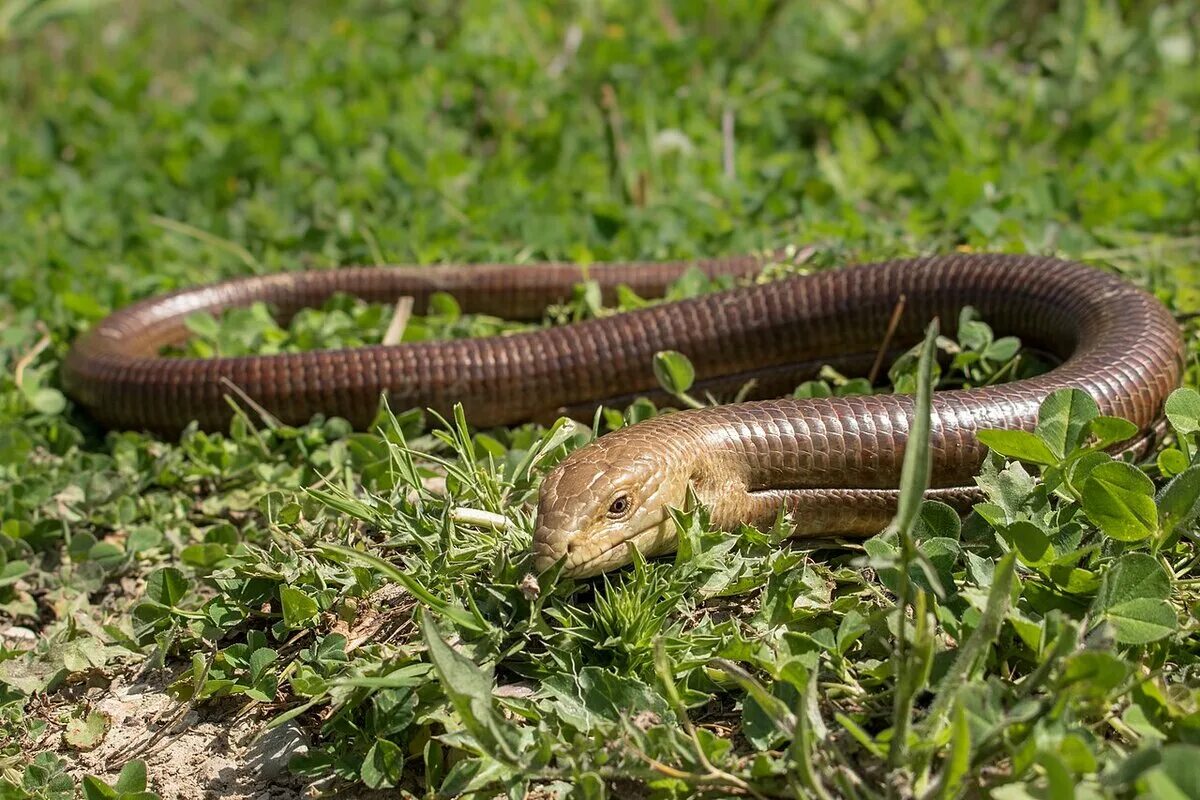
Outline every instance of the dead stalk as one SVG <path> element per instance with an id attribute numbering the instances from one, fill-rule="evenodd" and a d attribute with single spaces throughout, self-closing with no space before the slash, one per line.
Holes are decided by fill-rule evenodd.
<path id="1" fill-rule="evenodd" d="M 893 311 L 884 337 L 879 348 L 874 362 L 868 375 L 868 383 L 874 384 L 882 367 L 885 356 L 889 350 L 906 305 L 906 295 L 901 295 L 898 299 Z"/>
<path id="2" fill-rule="evenodd" d="M 382 344 L 386 346 L 392 346 L 400 343 L 414 307 L 414 299 L 410 296 L 402 296 L 396 302 L 392 319 L 382 339 Z"/>
<path id="3" fill-rule="evenodd" d="M 28 367 L 51 343 L 51 338 L 44 324 L 39 320 L 34 327 L 42 334 L 39 339 L 24 355 L 19 358 L 14 367 L 14 382 L 18 389 L 23 389 L 24 372 Z"/>

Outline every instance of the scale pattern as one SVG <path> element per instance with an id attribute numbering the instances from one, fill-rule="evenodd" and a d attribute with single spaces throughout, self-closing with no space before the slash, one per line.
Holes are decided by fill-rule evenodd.
<path id="1" fill-rule="evenodd" d="M 894 343 L 909 346 L 935 316 L 952 336 L 961 307 L 972 304 L 993 327 L 1061 359 L 1060 365 L 1038 378 L 993 387 L 937 393 L 932 407 L 933 488 L 967 486 L 986 455 L 975 434 L 982 428 L 1033 428 L 1040 402 L 1055 389 L 1076 387 L 1094 396 L 1104 414 L 1125 417 L 1149 433 L 1182 374 L 1185 348 L 1170 313 L 1152 296 L 1103 270 L 1037 255 L 959 254 L 882 262 L 759 284 L 750 281 L 773 254 L 687 262 L 442 266 L 418 269 L 352 268 L 245 278 L 153 298 L 116 312 L 74 343 L 63 367 L 69 394 L 106 426 L 174 433 L 196 419 L 204 429 L 223 428 L 232 414 L 225 397 L 235 389 L 288 424 L 303 423 L 317 413 L 343 416 L 362 428 L 373 419 L 380 395 L 387 395 L 393 408 L 430 407 L 444 414 L 460 401 L 471 421 L 484 427 L 571 413 L 588 420 L 595 405 L 657 392 L 652 359 L 657 350 L 679 350 L 693 361 L 700 384 L 726 394 L 756 375 L 764 396 L 781 393 L 824 363 L 860 368 L 870 362 L 901 295 L 906 301 Z M 815 530 L 827 530 L 831 519 L 851 533 L 867 533 L 891 512 L 913 411 L 909 396 L 884 395 L 846 398 L 763 400 L 662 416 L 602 438 L 567 461 L 593 459 L 613 470 L 614 459 L 652 457 L 665 471 L 684 458 L 696 484 L 740 489 L 743 503 L 724 502 L 722 524 L 765 520 L 783 508 L 806 513 Z M 283 319 L 340 291 L 380 303 L 411 295 L 419 313 L 435 290 L 452 292 L 466 311 L 535 320 L 584 278 L 598 282 L 609 299 L 622 282 L 644 296 L 655 295 L 689 268 L 743 278 L 740 288 L 591 321 L 500 337 L 238 358 L 180 359 L 159 356 L 162 347 L 185 339 L 187 314 L 267 301 Z M 566 551 L 562 541 L 536 541 L 543 561 Z M 551 475 L 543 492 L 575 496 Z M 970 493 L 945 494 L 961 506 Z"/>

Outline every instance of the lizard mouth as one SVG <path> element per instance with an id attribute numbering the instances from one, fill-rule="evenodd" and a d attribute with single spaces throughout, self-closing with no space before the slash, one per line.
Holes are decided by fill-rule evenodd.
<path id="1" fill-rule="evenodd" d="M 649 557 L 659 552 L 644 545 L 659 543 L 649 538 L 652 534 L 661 535 L 666 520 L 658 520 L 639 530 L 621 538 L 590 554 L 584 559 L 572 562 L 569 556 L 562 575 L 574 578 L 584 578 L 593 576 L 628 563 L 632 559 L 628 554 L 627 545 L 639 546 L 642 553 Z"/>

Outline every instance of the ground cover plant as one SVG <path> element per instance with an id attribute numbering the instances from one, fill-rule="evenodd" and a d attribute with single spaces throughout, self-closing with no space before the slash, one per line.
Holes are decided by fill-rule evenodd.
<path id="1" fill-rule="evenodd" d="M 0 0 L 0 736 L 0 798 L 149 797 L 396 791 L 439 796 L 1200 797 L 1199 592 L 1200 354 L 1200 128 L 1199 12 L 1192 3 L 1046 2 L 793 4 L 764 0 L 726 3 L 238 3 Z M 353 263 L 686 257 L 792 245 L 804 271 L 877 258 L 958 249 L 1060 254 L 1114 270 L 1155 293 L 1178 315 L 1190 348 L 1185 388 L 1171 398 L 1169 439 L 1142 465 L 1100 452 L 1125 430 L 1078 393 L 1051 397 L 1035 434 L 989 434 L 993 455 L 978 478 L 989 499 L 963 522 L 939 504 L 918 504 L 921 448 L 912 448 L 908 501 L 894 531 L 866 542 L 782 543 L 783 531 L 714 533 L 700 508 L 679 513 L 680 554 L 584 583 L 529 575 L 530 506 L 546 468 L 600 431 L 662 411 L 644 402 L 583 424 L 476 431 L 467 420 L 383 408 L 375 430 L 355 432 L 331 417 L 295 429 L 249 413 L 218 434 L 190 430 L 174 441 L 97 428 L 61 394 L 58 369 L 71 338 L 114 308 L 150 294 L 226 276 Z M 193 355 L 355 345 L 385 337 L 391 310 L 340 299 L 281 328 L 259 309 L 193 320 Z M 931 337 L 922 349 L 942 353 L 942 386 L 1007 379 L 1030 365 L 1017 344 L 972 318 L 953 341 Z M 405 337 L 491 335 L 509 324 L 463 315 L 447 297 L 410 324 Z M 918 349 L 891 370 L 892 388 L 924 395 L 934 377 Z M 665 353 L 658 372 L 681 406 L 695 404 L 685 359 Z M 607 312 L 585 284 L 546 324 Z M 827 374 L 800 395 L 871 390 L 854 376 Z M 681 297 L 714 288 L 685 279 Z"/>

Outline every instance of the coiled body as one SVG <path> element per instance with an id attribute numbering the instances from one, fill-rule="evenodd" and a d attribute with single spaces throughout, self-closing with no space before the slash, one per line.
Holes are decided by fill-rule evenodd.
<path id="1" fill-rule="evenodd" d="M 300 423 L 317 413 L 345 416 L 360 427 L 370 423 L 383 393 L 395 408 L 465 406 L 468 420 L 483 426 L 572 414 L 587 416 L 595 405 L 654 393 L 653 354 L 676 349 L 693 360 L 701 386 L 724 392 L 755 376 L 761 396 L 781 395 L 824 363 L 866 370 L 880 346 L 899 296 L 907 298 L 894 343 L 911 345 L 934 316 L 950 334 L 962 306 L 974 305 L 990 325 L 1062 360 L 1062 364 L 1038 378 L 993 387 L 937 393 L 933 411 L 933 488 L 951 491 L 970 482 L 985 454 L 974 433 L 983 428 L 1032 428 L 1040 401 L 1055 388 L 1076 387 L 1092 394 L 1104 414 L 1124 417 L 1148 430 L 1183 373 L 1183 346 L 1177 325 L 1157 299 L 1111 275 L 1079 264 L 1041 257 L 979 254 L 890 261 L 753 285 L 586 322 L 507 336 L 283 355 L 196 360 L 160 357 L 160 348 L 186 338 L 186 315 L 266 300 L 285 318 L 341 290 L 380 303 L 411 295 L 419 312 L 433 291 L 450 291 L 467 311 L 534 319 L 586 277 L 610 292 L 621 282 L 643 295 L 654 295 L 691 266 L 712 274 L 755 275 L 762 265 L 757 257 L 651 264 L 439 267 L 420 269 L 341 269 L 236 280 L 153 299 L 117 312 L 75 343 L 64 366 L 65 385 L 72 396 L 106 426 L 176 432 L 194 419 L 210 429 L 228 423 L 231 385 L 285 422 Z M 719 524 L 772 520 L 781 506 L 804 514 L 806 530 L 863 534 L 879 528 L 892 508 L 913 407 L 910 396 L 879 395 L 849 398 L 767 400 L 667 415 L 604 437 L 570 457 L 619 471 L 621 462 L 655 464 L 660 473 L 639 471 L 639 480 L 664 482 L 672 469 L 709 495 L 738 499 L 714 503 Z M 562 507 L 593 502 L 604 479 L 576 487 L 563 469 L 547 479 L 535 548 L 544 564 L 566 555 L 578 575 L 625 560 L 611 540 L 591 546 L 569 530 L 583 525 Z"/>

